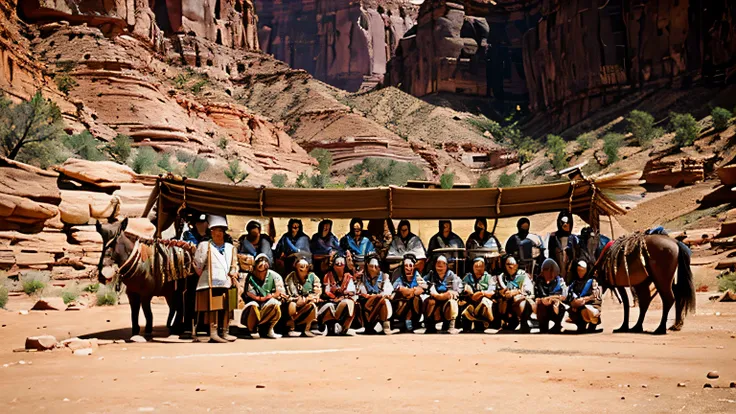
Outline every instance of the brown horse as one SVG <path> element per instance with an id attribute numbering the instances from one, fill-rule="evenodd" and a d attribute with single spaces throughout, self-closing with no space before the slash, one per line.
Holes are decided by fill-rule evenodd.
<path id="1" fill-rule="evenodd" d="M 643 332 L 643 322 L 647 311 L 653 297 L 650 292 L 650 285 L 653 283 L 661 298 L 663 306 L 660 324 L 653 334 L 665 334 L 668 314 L 674 303 L 676 311 L 676 322 L 670 329 L 677 332 L 682 328 L 686 314 L 695 309 L 695 292 L 690 264 L 690 250 L 682 243 L 662 234 L 649 235 L 635 234 L 619 238 L 611 247 L 607 247 L 594 267 L 598 274 L 598 280 L 602 287 L 616 288 L 623 302 L 624 318 L 622 326 L 613 333 L 629 332 L 638 333 Z M 629 299 L 625 287 L 631 287 L 638 297 L 640 310 L 639 318 L 634 327 L 629 328 Z M 606 274 L 613 272 L 607 262 L 614 265 L 615 275 Z M 634 242 L 627 248 L 623 248 L 623 243 Z"/>
<path id="2" fill-rule="evenodd" d="M 103 249 L 98 267 L 98 281 L 104 284 L 116 274 L 125 285 L 131 311 L 132 336 L 140 334 L 140 327 L 138 321 L 141 306 L 146 319 L 145 336 L 151 336 L 153 328 L 153 316 L 151 308 L 151 299 L 156 296 L 164 296 L 170 309 L 166 324 L 172 333 L 178 333 L 185 325 L 183 315 L 183 301 L 176 299 L 176 295 L 183 295 L 183 289 L 177 289 L 176 283 L 170 282 L 164 283 L 163 277 L 154 277 L 154 271 L 132 271 L 118 272 L 130 262 L 131 256 L 139 253 L 136 249 L 136 239 L 125 232 L 128 224 L 127 218 L 122 221 L 108 224 L 96 223 L 96 230 L 101 234 L 103 241 Z M 182 288 L 186 283 L 178 283 Z"/>

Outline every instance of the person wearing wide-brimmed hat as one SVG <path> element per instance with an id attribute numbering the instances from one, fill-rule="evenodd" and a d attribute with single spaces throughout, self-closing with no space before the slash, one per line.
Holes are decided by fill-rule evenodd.
<path id="1" fill-rule="evenodd" d="M 568 295 L 566 303 L 569 305 L 568 312 L 570 318 L 578 327 L 577 333 L 585 332 L 587 324 L 587 331 L 594 332 L 600 321 L 602 301 L 602 293 L 600 287 L 588 269 L 588 265 L 586 261 L 580 260 L 576 267 L 576 277 L 570 285 L 568 289 Z"/>
<path id="2" fill-rule="evenodd" d="M 491 276 L 486 270 L 485 258 L 481 256 L 477 256 L 473 261 L 472 271 L 467 274 L 463 280 L 463 293 L 461 296 L 461 301 L 463 325 L 463 333 L 472 332 L 483 332 L 488 329 L 496 318 L 498 311 L 498 305 L 494 303 L 494 298 L 497 285 L 497 277 Z"/>
<path id="3" fill-rule="evenodd" d="M 392 313 L 391 298 L 393 294 L 393 287 L 390 280 L 390 276 L 381 271 L 380 259 L 378 253 L 370 253 L 366 258 L 366 268 L 357 284 L 358 301 L 362 311 L 362 325 L 364 326 L 366 335 L 376 333 L 375 326 L 380 323 L 386 336 L 392 333 L 390 323 Z"/>
<path id="4" fill-rule="evenodd" d="M 562 302 L 567 299 L 567 287 L 565 281 L 560 275 L 560 268 L 554 260 L 550 259 L 546 259 L 542 265 L 541 274 L 535 285 L 536 306 L 537 321 L 538 319 L 540 333 L 557 333 L 561 332 L 561 324 L 565 311 L 565 307 Z M 549 322 L 553 322 L 553 328 L 549 328 Z"/>
<path id="5" fill-rule="evenodd" d="M 228 227 L 226 217 L 211 215 L 207 218 L 211 239 L 199 243 L 194 258 L 195 271 L 199 276 L 195 308 L 197 312 L 204 312 L 206 321 L 210 328 L 210 341 L 215 342 L 235 341 L 235 337 L 229 334 L 230 311 L 228 291 L 236 282 L 238 273 L 237 253 L 235 247 L 224 239 Z"/>
<path id="6" fill-rule="evenodd" d="M 282 306 L 282 314 L 289 336 L 303 336 L 310 337 L 314 336 L 309 329 L 317 316 L 318 305 L 320 302 L 320 296 L 322 292 L 321 283 L 316 274 L 310 271 L 310 264 L 306 258 L 299 258 L 296 263 L 294 271 L 287 275 L 285 282 L 285 286 L 288 297 L 284 302 Z"/>
<path id="7" fill-rule="evenodd" d="M 400 273 L 393 283 L 394 295 L 392 303 L 395 319 L 398 319 L 401 332 L 413 333 L 415 328 L 418 327 L 422 313 L 424 296 L 428 286 L 416 268 L 417 258 L 412 254 L 405 254 L 403 262 L 403 267 Z"/>
<path id="8" fill-rule="evenodd" d="M 498 278 L 497 294 L 499 306 L 499 311 L 505 323 L 502 329 L 509 330 L 514 330 L 518 325 L 521 332 L 529 332 L 531 328 L 529 324 L 531 316 L 534 312 L 534 286 L 531 278 L 524 270 L 520 269 L 517 261 L 515 257 L 511 255 L 505 255 L 501 261 L 503 272 Z"/>
<path id="9" fill-rule="evenodd" d="M 249 336 L 257 332 L 261 338 L 266 337 L 273 339 L 280 338 L 279 334 L 275 333 L 274 328 L 281 318 L 281 301 L 287 298 L 282 277 L 276 272 L 270 269 L 270 262 L 265 254 L 258 254 L 255 259 L 253 269 L 247 276 L 243 296 L 245 306 L 241 315 L 241 324 L 247 328 Z"/>
<path id="10" fill-rule="evenodd" d="M 462 281 L 452 270 L 448 269 L 448 259 L 443 255 L 439 255 L 434 262 L 434 269 L 431 269 L 426 279 L 428 286 L 428 296 L 424 301 L 423 308 L 423 312 L 425 319 L 426 333 L 437 333 L 436 324 L 442 322 L 442 333 L 458 334 L 459 330 L 455 328 L 456 320 L 459 311 L 458 306 L 458 300 L 462 287 Z"/>

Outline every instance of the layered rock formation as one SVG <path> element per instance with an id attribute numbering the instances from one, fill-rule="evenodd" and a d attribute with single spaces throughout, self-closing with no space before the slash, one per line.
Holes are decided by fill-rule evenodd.
<path id="1" fill-rule="evenodd" d="M 350 91 L 357 91 L 364 82 L 375 84 L 382 79 L 386 69 L 386 63 L 393 54 L 399 41 L 413 25 L 412 15 L 415 8 L 409 1 L 323 0 L 306 1 L 302 0 L 255 0 L 259 17 L 259 37 L 262 50 L 287 63 L 294 68 L 304 69 L 317 78 L 331 85 Z"/>
<path id="2" fill-rule="evenodd" d="M 736 9 L 731 2 L 724 0 L 709 2 L 670 0 L 643 2 L 628 0 L 579 0 L 575 1 L 543 0 L 524 2 L 513 0 L 466 0 L 462 1 L 428 0 L 421 6 L 416 33 L 402 39 L 395 59 L 390 62 L 387 82 L 417 96 L 445 91 L 463 94 L 492 96 L 501 102 L 523 105 L 533 112 L 548 112 L 556 114 L 551 120 L 552 127 L 563 128 L 581 121 L 592 112 L 635 90 L 687 86 L 700 80 L 722 81 L 736 73 Z"/>

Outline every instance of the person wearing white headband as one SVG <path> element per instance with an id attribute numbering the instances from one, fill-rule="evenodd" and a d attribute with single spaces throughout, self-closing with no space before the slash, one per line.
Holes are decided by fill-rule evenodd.
<path id="1" fill-rule="evenodd" d="M 490 275 L 486 270 L 486 266 L 484 257 L 478 255 L 473 261 L 472 271 L 467 274 L 463 280 L 464 291 L 460 299 L 465 301 L 465 306 L 461 312 L 463 324 L 463 333 L 476 332 L 484 332 L 488 329 L 497 317 L 498 309 L 498 305 L 493 300 L 495 295 L 497 283 L 497 278 Z"/>
<path id="2" fill-rule="evenodd" d="M 320 279 L 314 273 L 310 271 L 310 264 L 306 258 L 300 258 L 295 265 L 295 270 L 287 275 L 285 282 L 288 298 L 284 302 L 282 313 L 285 320 L 285 325 L 288 330 L 288 336 L 297 336 L 314 337 L 310 330 L 312 323 L 316 320 L 319 300 L 322 291 Z"/>
<path id="3" fill-rule="evenodd" d="M 246 303 L 241 316 L 241 324 L 245 326 L 251 336 L 257 332 L 260 338 L 267 337 L 273 339 L 281 338 L 280 334 L 275 333 L 274 329 L 281 317 L 281 301 L 287 298 L 282 277 L 276 272 L 270 269 L 270 263 L 268 257 L 264 254 L 259 254 L 255 259 L 255 263 L 253 269 L 247 277 L 243 298 Z"/>
<path id="4" fill-rule="evenodd" d="M 359 307 L 356 302 L 356 289 L 354 280 L 346 265 L 347 263 L 345 258 L 342 254 L 338 253 L 333 256 L 333 264 L 331 270 L 326 273 L 323 280 L 323 289 L 322 298 L 324 302 L 320 307 L 318 313 L 319 322 L 327 327 L 327 335 L 339 335 L 354 336 L 355 332 L 351 327 Z"/>
<path id="5" fill-rule="evenodd" d="M 424 302 L 424 313 L 426 328 L 425 333 L 437 333 L 436 324 L 442 322 L 442 333 L 456 334 L 460 332 L 455 327 L 456 321 L 459 311 L 457 300 L 462 288 L 462 283 L 460 279 L 452 270 L 448 268 L 448 260 L 444 255 L 440 255 L 436 259 L 434 263 L 435 268 L 430 271 L 427 277 L 427 281 L 429 288 L 429 295 Z"/>
<path id="6" fill-rule="evenodd" d="M 561 324 L 565 311 L 562 301 L 566 299 L 567 295 L 567 287 L 565 281 L 559 274 L 560 268 L 554 260 L 550 259 L 546 259 L 543 263 L 541 271 L 541 275 L 537 280 L 535 286 L 536 306 L 536 310 L 540 333 L 560 333 L 562 328 Z M 549 322 L 553 322 L 553 328 L 549 328 Z"/>
<path id="7" fill-rule="evenodd" d="M 195 253 L 193 261 L 195 270 L 199 277 L 196 289 L 195 310 L 203 313 L 210 328 L 210 341 L 220 343 L 235 341 L 235 337 L 229 334 L 230 311 L 229 304 L 229 289 L 237 283 L 238 269 L 237 253 L 235 247 L 226 240 L 227 220 L 222 216 L 209 215 L 207 219 L 212 239 L 200 242 Z"/>
<path id="8" fill-rule="evenodd" d="M 528 333 L 530 330 L 529 322 L 534 309 L 534 287 L 531 279 L 525 271 L 520 269 L 516 260 L 513 256 L 507 255 L 502 259 L 503 273 L 498 279 L 499 288 L 499 311 L 504 322 L 503 329 L 514 331 L 518 325 L 521 332 Z"/>
<path id="9" fill-rule="evenodd" d="M 601 310 L 602 304 L 602 291 L 596 280 L 593 277 L 592 272 L 588 272 L 588 265 L 586 261 L 580 260 L 576 268 L 576 278 L 570 285 L 568 292 L 567 303 L 569 306 L 568 313 L 572 322 L 576 324 L 578 333 L 586 332 L 595 332 L 597 327 L 600 323 Z"/>
<path id="10" fill-rule="evenodd" d="M 389 276 L 385 274 L 381 271 L 380 263 L 377 253 L 372 253 L 367 256 L 367 265 L 365 271 L 358 281 L 357 287 L 358 301 L 361 309 L 362 323 L 365 329 L 365 334 L 372 334 L 376 333 L 376 325 L 381 324 L 385 335 L 392 334 L 390 323 L 393 311 L 390 299 L 393 293 L 393 288 Z"/>
<path id="11" fill-rule="evenodd" d="M 404 258 L 402 271 L 393 283 L 394 297 L 392 304 L 395 318 L 398 319 L 401 332 L 409 333 L 413 333 L 416 326 L 418 326 L 422 314 L 424 297 L 428 286 L 415 267 L 416 263 L 415 255 L 407 254 Z"/>

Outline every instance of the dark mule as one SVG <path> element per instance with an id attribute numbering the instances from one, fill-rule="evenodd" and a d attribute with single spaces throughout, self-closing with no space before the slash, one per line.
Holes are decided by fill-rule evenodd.
<path id="1" fill-rule="evenodd" d="M 151 309 L 151 299 L 156 296 L 163 296 L 170 308 L 167 325 L 171 333 L 177 333 L 181 331 L 184 325 L 183 314 L 183 300 L 175 300 L 175 294 L 180 295 L 184 293 L 176 288 L 176 283 L 172 282 L 164 283 L 162 277 L 155 277 L 150 270 L 145 272 L 126 272 L 126 275 L 119 275 L 120 281 L 125 284 L 131 310 L 132 336 L 140 334 L 140 329 L 138 319 L 141 306 L 146 320 L 145 335 L 150 336 L 153 330 L 153 315 Z M 135 252 L 136 240 L 125 232 L 128 222 L 127 218 L 122 221 L 108 224 L 96 223 L 96 229 L 101 234 L 103 241 L 103 249 L 98 267 L 98 281 L 103 284 L 112 279 L 113 276 L 119 273 L 120 268 L 130 257 Z M 179 284 L 183 287 L 186 283 L 182 280 Z"/>
<path id="2" fill-rule="evenodd" d="M 643 243 L 646 247 L 643 264 L 638 250 L 625 256 L 621 250 L 616 258 L 617 268 L 614 278 L 607 275 L 605 263 L 613 252 L 613 247 L 604 251 L 594 269 L 598 272 L 598 281 L 603 287 L 616 288 L 623 302 L 624 318 L 622 325 L 615 333 L 624 332 L 643 333 L 643 322 L 647 311 L 653 297 L 650 292 L 650 285 L 653 283 L 661 298 L 663 307 L 661 321 L 654 334 L 665 334 L 668 314 L 674 303 L 676 310 L 676 322 L 670 329 L 677 332 L 682 328 L 687 312 L 695 309 L 695 292 L 690 264 L 690 250 L 683 244 L 665 235 L 655 234 L 643 236 Z M 629 300 L 625 287 L 631 287 L 638 297 L 640 310 L 638 321 L 634 327 L 629 328 Z M 628 265 L 628 275 L 626 269 L 625 260 Z M 631 235 L 618 240 L 635 236 Z"/>

